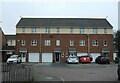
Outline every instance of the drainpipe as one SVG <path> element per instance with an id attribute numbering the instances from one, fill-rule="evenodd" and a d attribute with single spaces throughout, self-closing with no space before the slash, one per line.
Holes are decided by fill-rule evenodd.
<path id="1" fill-rule="evenodd" d="M 40 35 L 40 46 L 39 44 L 40 48 L 39 46 L 40 50 L 40 54 L 39 58 L 40 62 L 42 62 L 42 58 L 41 51 L 41 32 Z"/>
<path id="2" fill-rule="evenodd" d="M 87 34 L 88 42 L 88 54 L 90 57 L 90 41 L 89 34 Z"/>

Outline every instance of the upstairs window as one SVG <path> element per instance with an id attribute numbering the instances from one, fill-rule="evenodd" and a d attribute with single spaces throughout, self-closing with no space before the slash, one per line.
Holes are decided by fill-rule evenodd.
<path id="1" fill-rule="evenodd" d="M 60 27 L 57 27 L 57 33 L 60 33 Z"/>
<path id="2" fill-rule="evenodd" d="M 50 27 L 46 27 L 45 30 L 46 33 L 50 33 Z"/>
<path id="3" fill-rule="evenodd" d="M 92 43 L 93 46 L 98 46 L 98 40 L 93 40 Z"/>
<path id="4" fill-rule="evenodd" d="M 36 33 L 36 27 L 33 27 L 32 29 L 32 33 Z"/>
<path id="5" fill-rule="evenodd" d="M 56 46 L 60 46 L 60 40 L 56 40 Z"/>
<path id="6" fill-rule="evenodd" d="M 108 45 L 108 43 L 105 39 L 105 41 L 103 41 L 103 45 L 106 46 Z"/>
<path id="7" fill-rule="evenodd" d="M 24 46 L 26 45 L 26 40 L 21 40 L 21 45 Z"/>
<path id="8" fill-rule="evenodd" d="M 70 33 L 73 34 L 73 28 L 71 26 L 70 31 Z"/>
<path id="9" fill-rule="evenodd" d="M 80 46 L 85 46 L 85 40 L 80 40 L 79 42 Z"/>
<path id="10" fill-rule="evenodd" d="M 37 44 L 37 40 L 32 40 L 31 42 L 31 46 L 36 46 Z"/>
<path id="11" fill-rule="evenodd" d="M 70 40 L 70 46 L 74 46 L 74 40 Z"/>
<path id="12" fill-rule="evenodd" d="M 107 34 L 107 28 L 104 29 L 104 34 Z"/>
<path id="13" fill-rule="evenodd" d="M 80 28 L 80 34 L 84 34 L 84 29 L 82 28 Z"/>
<path id="14" fill-rule="evenodd" d="M 22 27 L 22 32 L 25 33 L 25 27 Z"/>
<path id="15" fill-rule="evenodd" d="M 93 34 L 98 34 L 98 29 L 94 28 L 93 29 Z"/>
<path id="16" fill-rule="evenodd" d="M 50 46 L 51 45 L 51 41 L 49 40 L 45 40 L 44 45 L 46 46 Z"/>

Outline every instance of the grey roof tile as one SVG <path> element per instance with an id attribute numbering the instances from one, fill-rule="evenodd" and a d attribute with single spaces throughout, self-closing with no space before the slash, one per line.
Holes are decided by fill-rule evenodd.
<path id="1" fill-rule="evenodd" d="M 76 26 L 84 28 L 85 27 L 93 27 L 91 28 L 95 27 L 93 28 L 99 28 L 97 27 L 101 28 L 105 27 L 103 28 L 113 28 L 111 24 L 104 18 L 21 18 L 17 25 L 15 26 L 18 27 L 31 27 L 46 26 L 71 26 L 75 27 L 73 26 L 77 27 Z"/>

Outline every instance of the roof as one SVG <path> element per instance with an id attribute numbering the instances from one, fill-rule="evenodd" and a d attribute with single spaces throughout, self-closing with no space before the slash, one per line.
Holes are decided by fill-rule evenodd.
<path id="1" fill-rule="evenodd" d="M 22 27 L 31 27 L 46 26 L 71 26 L 71 27 L 75 26 L 84 27 L 82 28 L 86 27 L 90 27 L 99 28 L 97 27 L 101 28 L 99 27 L 103 28 L 102 27 L 106 28 L 104 27 L 108 28 L 112 28 L 112 25 L 105 19 L 107 18 L 21 18 L 19 22 L 18 22 L 16 26 L 17 28 Z"/>
<path id="2" fill-rule="evenodd" d="M 5 36 L 7 40 L 12 40 L 10 39 L 15 40 L 15 36 L 17 35 L 5 35 Z"/>

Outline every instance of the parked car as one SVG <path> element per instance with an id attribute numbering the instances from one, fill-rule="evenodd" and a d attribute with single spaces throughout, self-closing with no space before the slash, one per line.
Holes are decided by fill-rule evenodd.
<path id="1" fill-rule="evenodd" d="M 104 56 L 98 56 L 95 60 L 96 63 L 101 64 L 110 64 L 110 59 L 108 57 Z"/>
<path id="2" fill-rule="evenodd" d="M 79 57 L 79 62 L 84 63 L 91 63 L 92 59 L 92 57 L 87 55 L 84 55 Z"/>
<path id="3" fill-rule="evenodd" d="M 117 70 L 118 80 L 120 80 L 120 64 L 119 62 Z"/>
<path id="4" fill-rule="evenodd" d="M 13 55 L 11 56 L 7 59 L 7 63 L 20 63 L 21 61 L 21 57 L 20 57 L 17 55 Z"/>
<path id="5" fill-rule="evenodd" d="M 67 59 L 67 63 L 77 63 L 78 65 L 79 62 L 78 58 L 76 57 L 78 56 L 69 56 Z"/>

